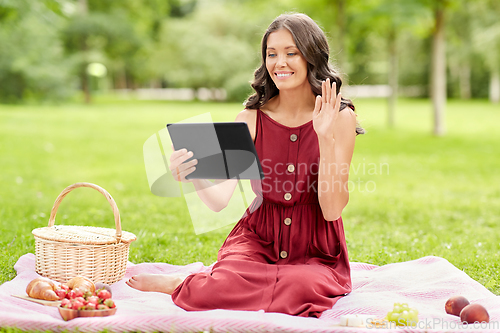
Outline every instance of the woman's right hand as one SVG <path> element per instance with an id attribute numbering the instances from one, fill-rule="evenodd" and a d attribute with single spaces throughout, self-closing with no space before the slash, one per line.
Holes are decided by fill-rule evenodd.
<path id="1" fill-rule="evenodd" d="M 172 145 L 173 152 L 170 158 L 169 168 L 173 176 L 177 181 L 186 182 L 190 182 L 191 180 L 184 178 L 193 172 L 194 172 L 196 168 L 195 166 L 198 162 L 198 159 L 193 159 L 187 162 L 185 161 L 193 156 L 193 152 L 186 149 L 174 150 Z"/>

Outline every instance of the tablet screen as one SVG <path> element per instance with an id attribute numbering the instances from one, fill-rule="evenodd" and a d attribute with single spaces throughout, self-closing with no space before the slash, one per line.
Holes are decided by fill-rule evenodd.
<path id="1" fill-rule="evenodd" d="M 167 128 L 169 132 L 175 151 L 183 148 L 193 152 L 193 157 L 198 160 L 195 171 L 186 177 L 186 179 L 263 179 L 264 175 L 256 150 L 246 123 L 242 122 L 223 122 L 219 123 L 177 123 L 167 124 Z"/>

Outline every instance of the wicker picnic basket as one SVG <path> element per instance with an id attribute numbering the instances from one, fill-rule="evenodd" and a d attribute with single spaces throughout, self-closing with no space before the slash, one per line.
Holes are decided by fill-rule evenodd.
<path id="1" fill-rule="evenodd" d="M 99 282 L 111 284 L 122 279 L 125 274 L 129 251 L 130 243 L 136 239 L 135 234 L 121 230 L 121 224 L 119 210 L 114 200 L 106 190 L 92 183 L 76 183 L 63 190 L 57 198 L 51 211 L 48 227 L 38 228 L 32 231 L 35 238 L 36 272 L 41 275 L 62 283 L 66 282 L 76 276 L 83 276 L 89 278 L 95 283 Z M 85 226 L 54 225 L 57 210 L 62 200 L 70 191 L 81 187 L 89 187 L 98 191 L 106 197 L 113 210 L 115 222 L 115 229 Z"/>

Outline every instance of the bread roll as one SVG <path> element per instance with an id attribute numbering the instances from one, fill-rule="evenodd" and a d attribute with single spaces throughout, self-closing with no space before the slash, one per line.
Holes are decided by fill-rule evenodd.
<path id="1" fill-rule="evenodd" d="M 49 279 L 40 277 L 33 280 L 29 283 L 26 289 L 28 296 L 33 298 L 52 301 L 59 300 L 59 298 L 55 292 L 57 288 L 55 284 Z"/>
<path id="2" fill-rule="evenodd" d="M 77 288 L 82 291 L 85 292 L 85 291 L 89 291 L 93 293 L 95 292 L 95 284 L 89 279 L 85 277 L 81 276 L 78 276 L 71 279 L 67 282 L 67 286 L 71 289 Z"/>

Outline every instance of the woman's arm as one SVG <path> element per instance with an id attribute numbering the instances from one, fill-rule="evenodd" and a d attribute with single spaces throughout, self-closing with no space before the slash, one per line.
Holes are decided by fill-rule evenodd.
<path id="1" fill-rule="evenodd" d="M 354 149 L 356 122 L 356 115 L 349 107 L 339 112 L 341 96 L 335 94 L 335 82 L 331 88 L 328 79 L 323 85 L 323 89 L 322 96 L 317 96 L 315 110 L 313 116 L 313 124 L 318 137 L 320 156 L 318 183 L 318 199 L 325 219 L 329 221 L 337 220 L 340 216 L 349 199 L 348 182 L 350 165 Z"/>
<path id="2" fill-rule="evenodd" d="M 215 212 L 219 212 L 227 206 L 237 185 L 238 180 L 231 179 L 227 180 L 216 180 L 213 182 L 208 180 L 200 179 L 193 179 L 192 182 L 200 199 L 204 202 L 206 206 Z"/>
<path id="3" fill-rule="evenodd" d="M 350 108 L 347 107 L 340 112 L 336 123 L 334 127 L 335 138 L 318 138 L 319 142 L 320 156 L 318 183 L 318 192 L 319 202 L 325 219 L 329 221 L 337 220 L 340 216 L 349 199 L 348 182 L 350 165 L 354 149 L 356 121 L 356 116 Z"/>
<path id="4" fill-rule="evenodd" d="M 189 152 L 185 149 L 181 149 L 171 154 L 169 167 L 176 180 L 183 182 L 192 182 L 199 197 L 206 206 L 215 212 L 219 212 L 227 206 L 238 183 L 238 180 L 231 179 L 229 180 L 217 180 L 213 182 L 205 179 L 195 179 L 189 180 L 185 178 L 196 169 L 197 160 L 194 159 L 186 163 L 183 163 L 192 156 L 192 152 Z M 255 134 L 255 114 L 250 110 L 244 110 L 238 114 L 235 121 L 240 122 L 247 122 L 253 140 Z"/>

